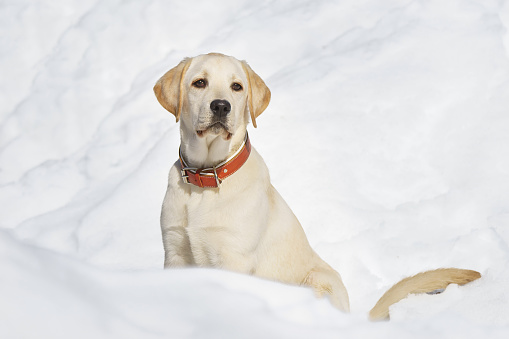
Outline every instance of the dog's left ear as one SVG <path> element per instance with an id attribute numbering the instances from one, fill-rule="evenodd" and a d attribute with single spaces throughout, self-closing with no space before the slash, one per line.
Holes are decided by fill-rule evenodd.
<path id="1" fill-rule="evenodd" d="M 184 86 L 183 80 L 186 72 L 191 62 L 192 58 L 186 58 L 180 62 L 177 66 L 173 68 L 163 75 L 157 82 L 154 87 L 154 92 L 160 104 L 171 113 L 175 115 L 177 123 L 179 120 L 183 102 Z"/>
<path id="2" fill-rule="evenodd" d="M 248 101 L 251 118 L 254 127 L 257 127 L 256 119 L 267 107 L 270 101 L 271 96 L 271 92 L 264 82 L 251 68 L 245 61 L 242 61 L 242 65 L 248 79 Z"/>

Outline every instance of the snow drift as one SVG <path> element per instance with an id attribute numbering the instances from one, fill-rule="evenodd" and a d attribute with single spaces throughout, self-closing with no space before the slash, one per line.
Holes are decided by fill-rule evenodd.
<path id="1" fill-rule="evenodd" d="M 129 337 L 221 338 L 308 337 L 506 337 L 509 333 L 509 99 L 509 1 L 501 1 L 331 1 L 164 1 L 45 1 L 23 0 L 0 4 L 1 43 L 0 120 L 0 336 L 8 338 Z M 185 57 L 215 51 L 246 59 L 272 90 L 272 103 L 257 120 L 258 128 L 249 127 L 251 141 L 268 164 L 273 183 L 301 221 L 313 248 L 340 273 L 350 294 L 352 315 L 335 311 L 325 300 L 318 300 L 307 290 L 222 271 L 199 269 L 162 271 L 163 253 L 158 221 L 168 170 L 177 157 L 179 138 L 178 127 L 153 96 L 152 86 L 161 75 Z M 484 277 L 465 287 L 450 286 L 441 296 L 414 295 L 391 307 L 391 323 L 369 324 L 366 313 L 386 289 L 403 277 L 438 267 L 475 268 Z M 310 174 L 301 186 L 292 185 L 295 179 L 319 169 L 329 171 L 331 181 Z"/>

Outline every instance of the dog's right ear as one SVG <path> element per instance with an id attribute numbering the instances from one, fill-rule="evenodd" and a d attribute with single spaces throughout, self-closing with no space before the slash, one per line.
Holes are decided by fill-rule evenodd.
<path id="1" fill-rule="evenodd" d="M 154 92 L 160 104 L 171 113 L 175 115 L 177 123 L 179 121 L 182 108 L 184 91 L 184 85 L 183 80 L 186 72 L 191 62 L 192 58 L 186 58 L 180 62 L 177 66 L 173 68 L 163 75 L 157 82 L 154 87 Z"/>

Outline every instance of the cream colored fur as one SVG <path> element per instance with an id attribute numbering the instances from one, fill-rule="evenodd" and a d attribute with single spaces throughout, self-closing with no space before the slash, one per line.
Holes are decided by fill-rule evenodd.
<path id="1" fill-rule="evenodd" d="M 236 173 L 225 180 L 219 188 L 202 188 L 183 183 L 180 171 L 180 163 L 176 162 L 170 170 L 167 190 L 162 209 L 161 222 L 166 268 L 190 266 L 214 267 L 249 274 L 286 283 L 312 287 L 317 295 L 329 297 L 333 305 L 344 311 L 349 311 L 348 294 L 339 274 L 320 258 L 310 246 L 301 225 L 284 200 L 271 184 L 267 167 L 253 146 L 250 157 Z M 159 102 L 180 121 L 181 151 L 187 163 L 193 167 L 211 167 L 225 160 L 239 148 L 245 136 L 249 118 L 256 127 L 256 118 L 265 110 L 270 100 L 270 92 L 264 82 L 245 62 L 220 54 L 207 54 L 183 60 L 180 64 L 166 73 L 155 85 L 154 91 Z M 221 125 L 216 123 L 210 108 L 210 102 L 216 99 L 227 100 L 231 105 L 231 111 Z M 403 295 L 414 291 L 414 288 L 405 288 L 386 299 L 375 311 L 374 317 L 379 318 L 378 314 L 385 315 L 385 309 Z M 241 85 L 242 90 L 234 90 L 233 84 Z"/>
<path id="2" fill-rule="evenodd" d="M 438 290 L 444 289 L 450 284 L 455 284 L 462 285 L 475 280 L 481 277 L 480 273 L 472 270 L 467 270 L 452 268 L 440 269 L 424 272 L 408 278 L 404 279 L 392 287 L 383 295 L 369 313 L 370 320 L 389 320 L 389 307 L 393 304 L 408 296 L 409 294 L 424 293 L 429 293 Z"/>

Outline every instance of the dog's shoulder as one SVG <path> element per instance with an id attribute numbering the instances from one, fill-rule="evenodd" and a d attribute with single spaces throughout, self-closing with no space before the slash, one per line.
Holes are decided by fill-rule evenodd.
<path id="1" fill-rule="evenodd" d="M 181 169 L 181 165 L 179 160 L 177 160 L 171 167 L 168 176 L 168 185 L 169 189 L 171 187 L 175 188 L 177 187 L 181 187 L 183 183 L 182 178 Z"/>

